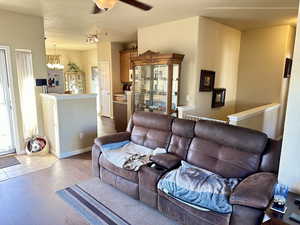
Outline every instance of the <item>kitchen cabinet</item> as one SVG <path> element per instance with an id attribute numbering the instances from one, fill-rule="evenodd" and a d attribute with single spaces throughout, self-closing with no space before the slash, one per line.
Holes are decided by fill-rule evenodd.
<path id="1" fill-rule="evenodd" d="M 124 50 L 120 52 L 120 78 L 122 83 L 127 83 L 132 82 L 132 64 L 131 60 L 132 58 L 137 56 L 138 55 L 137 50 Z"/>

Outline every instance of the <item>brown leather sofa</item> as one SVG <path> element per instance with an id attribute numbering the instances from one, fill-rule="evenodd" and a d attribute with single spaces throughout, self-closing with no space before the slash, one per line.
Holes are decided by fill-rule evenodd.
<path id="1" fill-rule="evenodd" d="M 260 224 L 265 210 L 271 201 L 273 188 L 277 180 L 276 174 L 278 169 L 280 153 L 280 143 L 270 139 L 263 133 L 256 131 L 220 123 L 208 121 L 194 121 L 178 119 L 169 116 L 153 113 L 139 112 L 134 114 L 128 125 L 127 131 L 103 137 L 97 138 L 93 147 L 92 156 L 93 173 L 103 181 L 115 187 L 136 199 L 140 200 L 157 209 L 164 214 L 182 224 L 198 225 L 256 225 Z M 238 177 L 244 180 L 235 188 L 229 199 L 233 207 L 233 212 L 229 214 L 220 214 L 212 211 L 208 212 L 198 210 L 171 197 L 157 189 L 156 185 L 160 178 L 169 171 L 179 166 L 182 159 L 194 165 L 211 171 L 225 177 Z M 101 155 L 101 146 L 104 144 L 128 140 L 152 149 L 159 147 L 166 148 L 168 153 L 154 156 L 150 159 L 157 165 L 154 167 L 144 166 L 137 172 L 124 170 L 113 165 Z"/>

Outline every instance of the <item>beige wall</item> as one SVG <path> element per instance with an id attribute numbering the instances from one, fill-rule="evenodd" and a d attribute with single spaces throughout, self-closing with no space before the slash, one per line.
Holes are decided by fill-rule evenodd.
<path id="1" fill-rule="evenodd" d="M 64 66 L 64 71 L 68 71 L 68 65 L 70 62 L 74 63 L 84 72 L 86 79 L 86 91 L 87 93 L 91 93 L 91 81 L 92 83 L 91 76 L 91 67 L 93 66 L 97 66 L 98 64 L 98 53 L 97 49 L 85 50 L 84 51 L 78 50 L 58 49 L 51 49 L 47 48 L 46 50 L 46 54 L 48 55 L 52 55 L 56 54 L 61 56 L 61 62 Z"/>
<path id="2" fill-rule="evenodd" d="M 237 98 L 237 112 L 238 112 L 262 105 L 273 103 L 281 103 L 281 110 L 278 116 L 277 137 L 278 139 L 282 136 L 289 83 L 289 79 L 283 78 L 286 57 L 292 58 L 293 54 L 294 38 L 296 29 L 288 25 L 277 26 L 245 31 L 242 33 L 241 52 L 238 83 Z"/>
<path id="3" fill-rule="evenodd" d="M 93 98 L 79 99 L 58 101 L 58 115 L 59 133 L 59 137 L 61 145 L 60 153 L 62 154 L 82 149 L 88 148 L 92 146 L 95 138 L 97 137 L 97 122 L 96 101 L 96 97 Z M 82 133 L 82 137 L 80 136 Z M 76 123 L 73 122 L 76 121 Z"/>
<path id="4" fill-rule="evenodd" d="M 300 70 L 300 30 L 297 30 L 295 46 L 294 51 L 294 60 L 291 79 L 290 82 L 290 87 L 288 99 L 285 128 L 284 133 L 282 150 L 281 157 L 279 175 L 279 182 L 288 185 L 292 190 L 292 191 L 300 193 L 300 165 L 299 161 L 300 157 L 300 153 L 299 149 L 300 143 L 300 137 L 299 139 L 300 129 L 299 117 L 300 111 L 300 76 L 299 78 Z M 300 23 L 300 13 L 298 19 L 298 26 Z"/>
<path id="5" fill-rule="evenodd" d="M 199 113 L 208 114 L 212 114 L 216 117 L 222 119 L 226 118 L 227 114 L 233 113 L 235 109 L 236 89 L 238 73 L 238 69 L 240 42 L 241 32 L 229 27 L 201 17 L 194 17 L 176 21 L 138 29 L 138 40 L 139 54 L 148 50 L 157 51 L 163 53 L 177 53 L 185 55 L 182 67 L 181 87 L 180 100 L 180 104 L 194 106 Z M 226 106 L 218 109 L 211 109 L 212 93 L 199 92 L 200 72 L 201 69 L 216 70 L 216 87 L 227 88 Z"/>
<path id="6" fill-rule="evenodd" d="M 83 65 L 82 68 L 85 74 L 86 78 L 86 87 L 87 93 L 91 93 L 92 80 L 91 73 L 91 67 L 98 66 L 98 53 L 97 49 L 93 49 L 91 50 L 82 51 L 81 53 L 82 65 Z"/>
<path id="7" fill-rule="evenodd" d="M 65 65 L 64 66 L 64 71 L 67 71 L 68 69 L 68 64 L 71 62 L 76 64 L 81 70 L 83 69 L 82 56 L 82 51 L 78 50 L 57 49 L 46 49 L 46 54 L 49 55 L 55 55 L 53 54 L 60 55 L 61 57 L 61 64 Z"/>
<path id="8" fill-rule="evenodd" d="M 241 50 L 237 96 L 237 111 L 245 110 L 254 107 L 271 103 L 280 103 L 281 99 L 281 90 L 287 45 L 291 28 L 291 27 L 287 25 L 285 26 L 278 26 L 252 30 L 242 32 Z"/>
<path id="9" fill-rule="evenodd" d="M 21 119 L 21 115 L 19 99 L 19 91 L 18 86 L 16 65 L 15 54 L 15 49 L 28 49 L 32 51 L 33 61 L 33 73 L 36 78 L 42 78 L 47 76 L 46 67 L 44 33 L 44 29 L 43 18 L 34 16 L 29 16 L 0 10 L 0 28 L 1 32 L 0 37 L 0 45 L 6 46 L 10 47 L 11 58 L 12 64 L 12 73 L 13 79 L 14 93 L 16 100 L 16 114 L 18 125 L 19 138 L 21 142 L 17 148 L 18 152 L 22 147 L 23 133 Z M 38 123 L 39 133 L 43 135 L 43 125 L 42 120 L 41 105 L 39 99 L 39 94 L 41 90 L 38 88 L 36 88 L 37 103 L 38 107 L 37 111 L 38 117 Z"/>
<path id="10" fill-rule="evenodd" d="M 205 114 L 210 114 L 215 118 L 222 120 L 226 120 L 227 115 L 235 113 L 237 84 L 238 76 L 238 69 L 240 49 L 241 32 L 228 26 L 200 17 L 199 30 L 198 55 L 198 67 L 194 82 L 194 104 L 198 112 Z M 211 92 L 199 92 L 200 74 L 200 69 L 204 69 L 216 71 L 215 84 L 215 88 L 226 88 L 226 93 L 225 106 L 223 107 L 213 109 L 211 108 L 212 94 Z"/>

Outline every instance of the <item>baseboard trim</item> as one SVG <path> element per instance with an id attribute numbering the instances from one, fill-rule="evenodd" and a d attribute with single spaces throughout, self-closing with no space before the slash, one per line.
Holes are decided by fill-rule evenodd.
<path id="1" fill-rule="evenodd" d="M 57 158 L 61 159 L 73 156 L 87 152 L 91 151 L 92 149 L 92 147 L 87 147 L 85 148 L 79 149 L 72 151 L 61 153 L 53 152 L 53 153 Z"/>

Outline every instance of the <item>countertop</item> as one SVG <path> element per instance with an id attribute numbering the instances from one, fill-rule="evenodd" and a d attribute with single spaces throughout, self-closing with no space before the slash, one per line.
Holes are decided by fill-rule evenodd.
<path id="1" fill-rule="evenodd" d="M 113 101 L 113 103 L 120 104 L 125 104 L 126 106 L 127 102 L 128 101 Z"/>
<path id="2" fill-rule="evenodd" d="M 50 93 L 46 94 L 41 94 L 41 96 L 47 98 L 51 98 L 59 100 L 64 100 L 75 99 L 79 99 L 96 98 L 97 96 L 97 94 L 59 94 L 53 93 Z"/>

